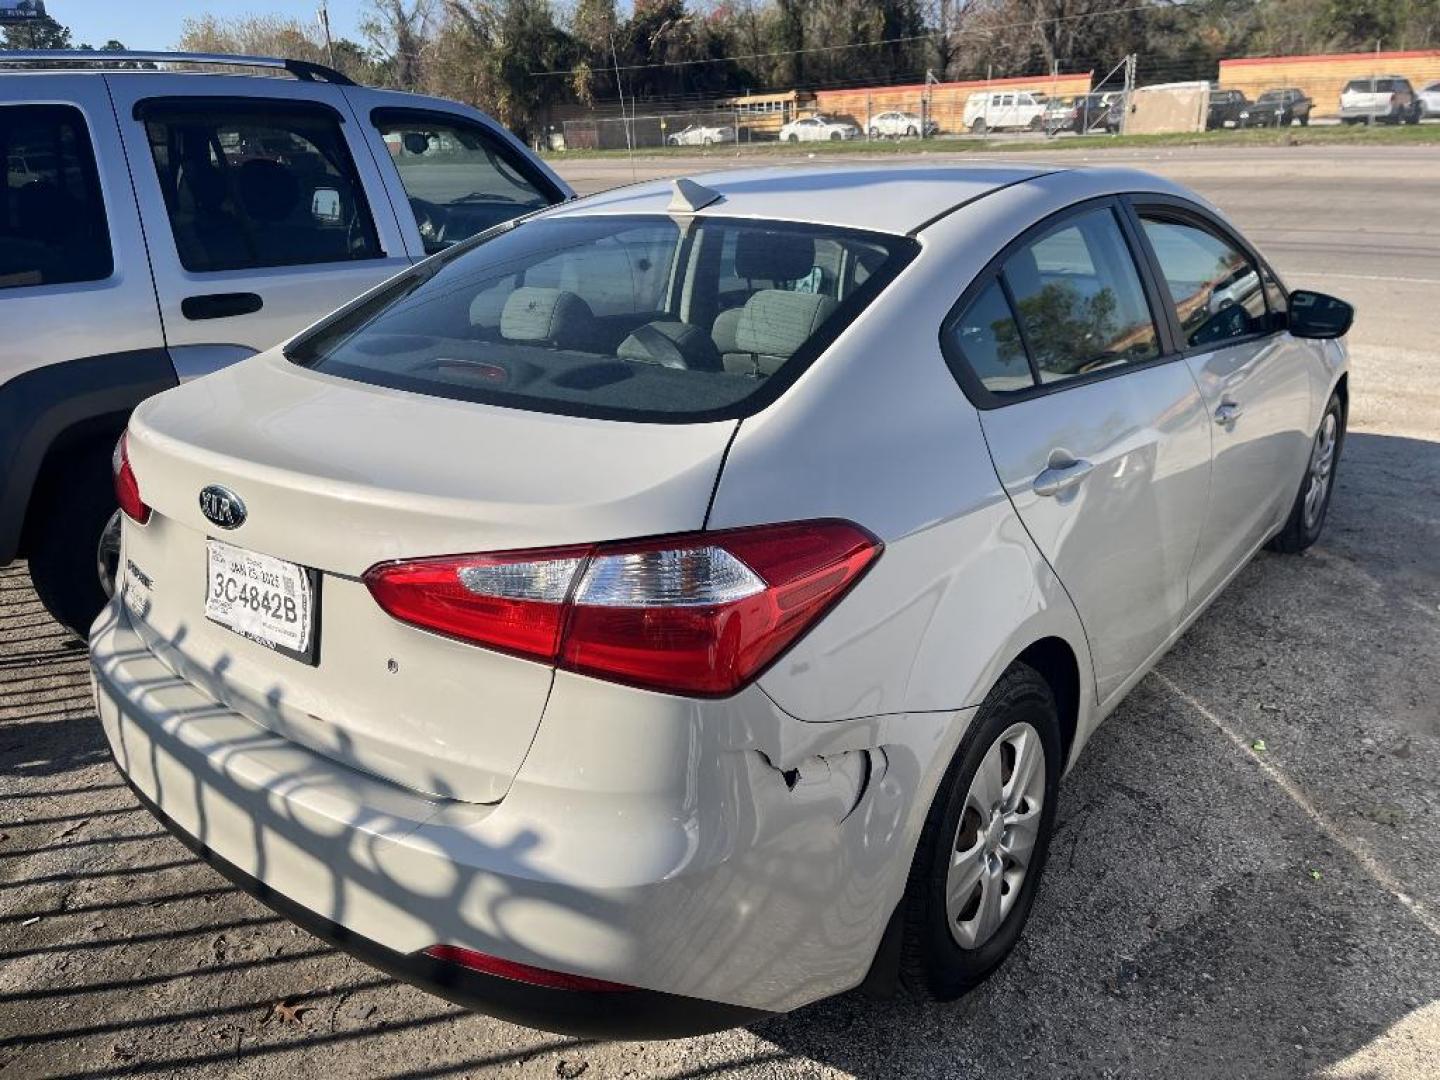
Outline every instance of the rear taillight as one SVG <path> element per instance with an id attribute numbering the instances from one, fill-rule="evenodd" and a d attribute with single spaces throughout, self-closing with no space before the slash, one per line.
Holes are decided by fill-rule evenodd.
<path id="1" fill-rule="evenodd" d="M 397 619 L 480 645 L 612 681 L 695 696 L 730 695 L 761 672 L 842 596 L 879 554 L 882 544 L 862 528 L 843 521 L 821 520 L 590 546 L 384 563 L 366 572 L 365 581 L 381 607 Z"/>
<path id="2" fill-rule="evenodd" d="M 424 949 L 423 954 L 431 959 L 472 971 L 544 988 L 580 992 L 603 992 L 607 993 L 633 991 L 635 987 L 594 978 L 549 970 L 492 956 L 458 946 L 440 944 Z"/>
<path id="3" fill-rule="evenodd" d="M 124 433 L 118 441 L 112 455 L 112 465 L 115 494 L 120 508 L 126 515 L 139 524 L 145 524 L 148 520 L 152 509 L 141 500 L 138 483 L 128 457 L 127 441 L 129 433 Z"/>

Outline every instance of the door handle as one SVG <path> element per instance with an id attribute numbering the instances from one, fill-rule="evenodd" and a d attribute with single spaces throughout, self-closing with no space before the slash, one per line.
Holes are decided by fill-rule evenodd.
<path id="1" fill-rule="evenodd" d="M 1054 496 L 1077 485 L 1092 472 L 1094 467 L 1091 462 L 1082 459 L 1048 466 L 1033 481 L 1032 488 L 1037 495 L 1047 497 Z"/>
<path id="2" fill-rule="evenodd" d="M 1244 411 L 1242 406 L 1232 401 L 1222 401 L 1215 411 L 1214 418 L 1217 425 L 1226 426 L 1232 424 L 1242 416 Z"/>
<path id="3" fill-rule="evenodd" d="M 194 321 L 240 316 L 260 311 L 263 306 L 263 300 L 258 294 L 246 292 L 209 294 L 186 297 L 182 300 L 181 309 L 185 318 Z"/>

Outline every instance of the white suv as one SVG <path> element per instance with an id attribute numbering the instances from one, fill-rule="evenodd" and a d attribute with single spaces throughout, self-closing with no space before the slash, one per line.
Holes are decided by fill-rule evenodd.
<path id="1" fill-rule="evenodd" d="M 40 599 L 58 620 L 82 636 L 103 604 L 115 554 L 105 528 L 116 507 L 109 480 L 112 451 L 131 408 L 150 395 L 269 347 L 410 264 L 490 226 L 568 198 L 570 189 L 491 118 L 455 102 L 357 86 L 334 71 L 296 61 L 176 53 L 6 53 L 0 80 L 0 144 L 9 182 L 0 189 L 0 295 L 9 332 L 0 341 L 0 565 L 25 557 Z M 272 78 L 155 69 L 198 63 L 268 72 Z M 96 69 L 63 68 L 79 58 Z"/>
<path id="2" fill-rule="evenodd" d="M 991 130 L 1020 129 L 1042 131 L 1049 99 L 1044 95 L 1021 91 L 977 92 L 967 98 L 962 119 L 963 126 L 973 134 L 982 135 Z"/>
<path id="3" fill-rule="evenodd" d="M 704 1030 L 794 1008 L 868 980 L 952 999 L 994 972 L 1019 937 L 1044 867 L 1062 776 L 1100 722 L 1264 543 L 1297 552 L 1320 537 L 1345 430 L 1347 304 L 1309 292 L 1289 293 L 1226 221 L 1178 186 L 1131 170 L 913 165 L 891 169 L 747 170 L 631 186 L 528 217 L 407 271 L 281 347 L 145 402 L 135 412 L 115 470 L 124 519 L 120 588 L 90 637 L 98 713 L 119 767 L 147 803 L 217 866 L 306 926 L 398 974 L 479 1008 L 555 1030 L 649 1036 Z"/>

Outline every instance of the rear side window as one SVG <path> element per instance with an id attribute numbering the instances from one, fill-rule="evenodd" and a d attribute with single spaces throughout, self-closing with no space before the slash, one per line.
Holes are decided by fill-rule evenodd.
<path id="1" fill-rule="evenodd" d="M 182 265 L 191 273 L 364 260 L 383 256 L 362 184 L 342 134 L 338 113 L 326 107 L 305 102 L 222 101 L 193 99 L 143 101 L 136 111 L 142 119 Z"/>
<path id="2" fill-rule="evenodd" d="M 90 136 L 81 112 L 72 106 L 52 105 L 0 105 L 0 157 L 5 161 L 5 186 L 0 195 L 0 289 L 102 280 L 112 276 L 113 260 L 106 218 Z"/>
<path id="3" fill-rule="evenodd" d="M 1208 346 L 1268 332 L 1270 320 L 1264 286 L 1257 265 L 1238 247 L 1196 224 L 1186 221 L 1165 219 L 1142 213 L 1142 225 L 1158 262 L 1175 307 L 1186 344 L 1192 347 Z"/>
<path id="4" fill-rule="evenodd" d="M 746 416 L 773 400 L 885 286 L 917 250 L 914 240 L 798 224 L 696 217 L 598 215 L 537 217 L 423 264 L 370 301 L 322 325 L 288 349 L 290 360 L 322 372 L 401 390 L 539 411 L 649 422 L 697 422 Z"/>
<path id="5" fill-rule="evenodd" d="M 1013 315 L 999 282 L 995 280 L 986 286 L 951 329 L 952 343 L 975 376 L 988 391 L 999 395 L 1032 388 L 1036 383 Z"/>
<path id="6" fill-rule="evenodd" d="M 399 173 L 427 253 L 432 254 L 508 220 L 560 200 L 560 191 L 526 160 L 479 125 L 433 113 L 388 109 L 372 112 L 372 119 Z"/>
<path id="7" fill-rule="evenodd" d="M 1021 333 L 1042 383 L 1053 382 L 1122 364 L 1149 360 L 1159 356 L 1158 335 L 1147 305 L 1140 277 L 1113 212 L 1106 207 L 1073 216 L 1016 252 L 1006 262 L 1002 273 L 1015 305 Z"/>

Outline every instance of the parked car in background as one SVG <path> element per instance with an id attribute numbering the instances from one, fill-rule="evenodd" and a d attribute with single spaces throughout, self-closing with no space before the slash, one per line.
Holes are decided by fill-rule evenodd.
<path id="1" fill-rule="evenodd" d="M 0 138 L 9 182 L 0 189 L 0 296 L 9 332 L 0 339 L 0 564 L 23 558 L 47 611 L 82 636 L 103 605 L 117 556 L 118 521 L 110 475 L 113 450 L 130 410 L 145 397 L 268 348 L 412 263 L 492 226 L 571 196 L 570 189 L 497 122 L 471 108 L 440 99 L 356 86 L 338 72 L 290 60 L 246 61 L 279 77 L 134 69 L 143 61 L 181 62 L 184 54 L 8 52 L 0 79 Z M 94 70 L 55 70 L 78 59 L 92 63 Z"/>
<path id="2" fill-rule="evenodd" d="M 789 142 L 816 141 L 838 141 L 858 138 L 861 134 L 860 130 L 854 123 L 830 118 L 823 115 L 815 115 L 794 120 L 782 126 L 779 131 L 779 140 Z"/>
<path id="3" fill-rule="evenodd" d="M 709 146 L 719 144 L 732 143 L 736 141 L 736 128 L 728 125 L 709 125 L 693 124 L 668 136 L 667 143 L 672 146 Z"/>
<path id="4" fill-rule="evenodd" d="M 1409 80 L 1399 75 L 1351 80 L 1341 93 L 1339 116 L 1344 124 L 1376 122 L 1395 124 L 1420 122 L 1423 107 Z"/>
<path id="5" fill-rule="evenodd" d="M 1422 118 L 1440 118 L 1440 80 L 1425 86 L 1417 95 L 1421 105 Z"/>
<path id="6" fill-rule="evenodd" d="M 918 114 L 901 111 L 888 111 L 873 115 L 868 124 L 868 134 L 872 139 L 883 137 L 896 138 L 907 137 L 912 138 L 919 137 L 923 133 L 928 137 L 937 134 L 939 129 L 938 124 L 934 120 L 923 121 Z"/>
<path id="7" fill-rule="evenodd" d="M 1022 129 L 1043 131 L 1048 100 L 1045 95 L 1022 91 L 978 92 L 968 96 L 962 116 L 963 127 L 974 134 L 983 134 L 991 130 Z"/>
<path id="8" fill-rule="evenodd" d="M 1206 120 L 1206 131 L 1237 126 L 1240 121 L 1240 114 L 1251 104 L 1241 90 L 1216 90 L 1209 93 Z"/>
<path id="9" fill-rule="evenodd" d="M 1308 127 L 1313 101 L 1300 89 L 1294 88 L 1264 90 L 1254 102 L 1244 107 L 1239 114 L 1238 127 L 1283 127 L 1296 123 Z"/>
<path id="10" fill-rule="evenodd" d="M 1120 130 L 1123 114 L 1123 95 L 1112 92 L 1082 95 L 1075 97 L 1071 108 L 1072 129 L 1078 133 L 1095 132 L 1116 132 Z"/>
<path id="11" fill-rule="evenodd" d="M 980 985 L 1017 945 L 1041 883 L 1064 777 L 1097 727 L 1264 545 L 1297 554 L 1320 538 L 1346 433 L 1348 304 L 1284 286 L 1228 222 L 1180 186 L 1130 169 L 915 165 L 887 168 L 729 171 L 628 186 L 541 212 L 412 268 L 278 348 L 141 404 L 115 460 L 124 521 L 121 588 L 89 638 L 97 712 L 118 766 L 150 809 L 229 878 L 322 937 L 462 1004 L 552 1030 L 650 1039 L 743 1024 L 866 984 L 949 1001 Z M 1052 909 L 1047 932 L 1091 933 L 1084 910 L 1070 926 Z"/>

